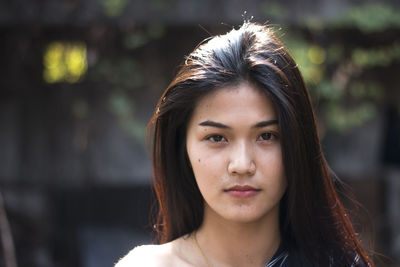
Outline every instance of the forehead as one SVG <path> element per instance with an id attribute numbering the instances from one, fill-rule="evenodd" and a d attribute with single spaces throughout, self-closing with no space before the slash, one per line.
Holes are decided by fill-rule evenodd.
<path id="1" fill-rule="evenodd" d="M 248 83 L 241 83 L 241 84 L 233 86 L 219 88 L 200 99 L 196 105 L 192 116 L 192 120 L 214 119 L 227 120 L 232 120 L 242 118 L 250 120 L 267 119 L 276 119 L 276 114 L 274 105 L 266 93 L 262 92 L 260 89 L 253 85 Z"/>

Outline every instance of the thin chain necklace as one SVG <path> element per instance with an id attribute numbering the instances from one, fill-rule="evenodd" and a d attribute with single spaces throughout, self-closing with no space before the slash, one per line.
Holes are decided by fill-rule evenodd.
<path id="1" fill-rule="evenodd" d="M 204 260 L 208 266 L 209 267 L 213 267 L 207 258 L 199 245 L 196 237 L 197 233 L 197 231 L 195 231 L 193 237 L 194 242 L 196 247 L 202 256 Z"/>
<path id="2" fill-rule="evenodd" d="M 213 267 L 211 263 L 210 263 L 208 259 L 205 255 L 199 244 L 197 240 L 197 231 L 195 231 L 193 235 L 193 239 L 196 247 L 202 256 L 208 267 Z M 266 267 L 273 266 L 274 266 L 276 262 L 280 262 L 280 264 L 285 263 L 289 253 L 285 252 L 283 253 L 282 253 L 276 258 L 272 261 L 266 265 Z M 278 261 L 281 260 L 283 257 L 283 261 L 282 262 Z"/>

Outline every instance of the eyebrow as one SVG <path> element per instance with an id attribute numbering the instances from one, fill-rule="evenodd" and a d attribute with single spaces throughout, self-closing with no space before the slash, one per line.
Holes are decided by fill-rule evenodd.
<path id="1" fill-rule="evenodd" d="M 205 126 L 214 127 L 222 129 L 232 129 L 231 127 L 221 123 L 212 121 L 211 120 L 207 120 L 200 123 L 199 122 L 199 126 Z M 278 120 L 270 120 L 266 121 L 262 121 L 252 126 L 251 128 L 260 128 L 276 124 L 278 124 Z"/>

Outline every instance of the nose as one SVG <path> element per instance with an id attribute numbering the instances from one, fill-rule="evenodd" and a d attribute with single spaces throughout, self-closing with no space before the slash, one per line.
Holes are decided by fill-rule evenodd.
<path id="1" fill-rule="evenodd" d="M 250 176 L 254 175 L 255 171 L 256 171 L 256 167 L 253 156 L 253 152 L 250 146 L 245 143 L 246 142 L 241 142 L 233 147 L 229 161 L 228 166 L 228 173 L 231 175 L 245 175 Z"/>

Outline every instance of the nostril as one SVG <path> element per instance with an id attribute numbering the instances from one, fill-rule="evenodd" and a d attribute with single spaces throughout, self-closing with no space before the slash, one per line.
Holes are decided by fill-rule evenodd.
<path id="1" fill-rule="evenodd" d="M 249 145 L 246 141 L 242 141 L 244 142 L 239 142 L 234 145 L 230 155 L 230 161 L 228 165 L 228 172 L 233 175 L 251 175 L 255 173 L 256 168 L 252 153 L 251 147 Z"/>
<path id="2" fill-rule="evenodd" d="M 228 166 L 228 172 L 233 175 L 252 175 L 254 174 L 256 170 L 256 166 L 254 162 L 255 161 L 249 161 L 247 162 L 230 162 Z"/>

